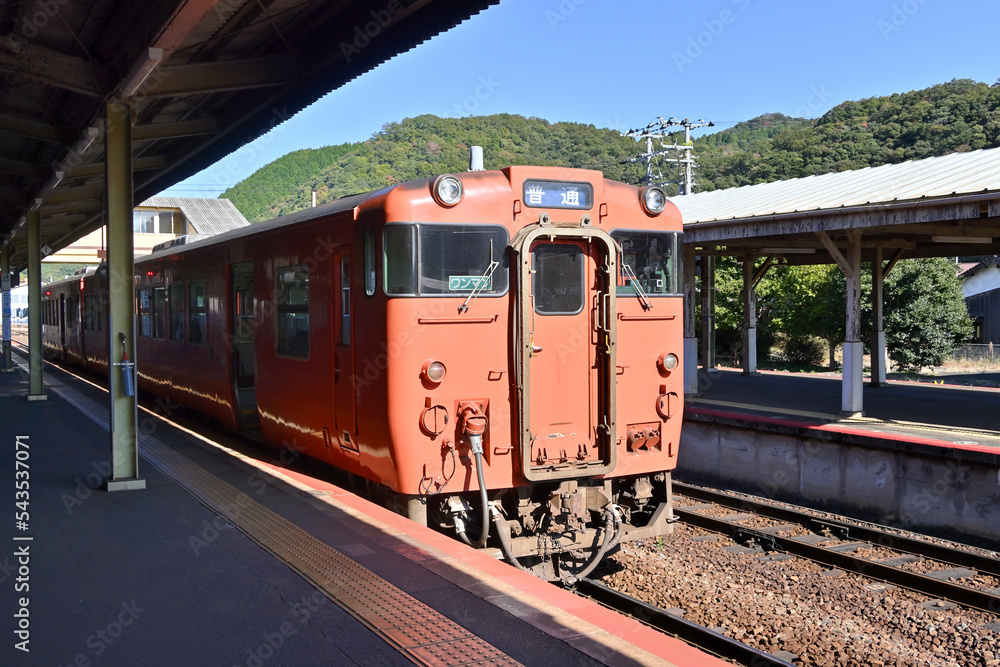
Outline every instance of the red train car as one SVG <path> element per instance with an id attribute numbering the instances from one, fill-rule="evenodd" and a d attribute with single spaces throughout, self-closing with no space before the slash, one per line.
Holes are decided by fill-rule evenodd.
<path id="1" fill-rule="evenodd" d="M 605 179 L 599 171 L 547 167 L 512 167 L 425 179 L 351 197 L 204 240 L 163 249 L 135 263 L 139 387 L 209 415 L 231 428 L 258 433 L 265 442 L 294 449 L 366 479 L 412 519 L 452 532 L 474 546 L 497 546 L 507 559 L 550 579 L 575 577 L 590 570 L 617 542 L 671 532 L 670 471 L 675 467 L 683 407 L 680 214 L 658 188 L 638 188 Z M 55 318 L 44 329 L 48 352 L 106 371 L 106 327 L 99 297 L 105 287 L 97 273 L 46 288 Z"/>

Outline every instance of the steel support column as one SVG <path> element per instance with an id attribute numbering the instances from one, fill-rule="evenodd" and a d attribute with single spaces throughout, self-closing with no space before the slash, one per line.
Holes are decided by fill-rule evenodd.
<path id="1" fill-rule="evenodd" d="M 756 319 L 756 300 L 754 276 L 754 259 L 752 255 L 747 255 L 742 261 L 743 287 L 742 291 L 743 301 L 742 344 L 743 349 L 742 368 L 742 374 L 748 376 L 757 374 L 757 342 Z"/>
<path id="2" fill-rule="evenodd" d="M 29 317 L 28 332 L 29 354 L 29 401 L 46 400 L 48 396 L 43 393 L 43 366 L 41 316 L 41 279 L 40 216 L 38 210 L 29 210 L 26 215 L 26 220 L 28 235 L 28 297 Z"/>
<path id="3" fill-rule="evenodd" d="M 126 363 L 135 361 L 135 324 L 133 286 L 133 192 L 131 138 L 132 112 L 130 103 L 111 100 L 106 105 L 106 194 L 108 223 L 109 319 L 107 330 L 109 338 L 110 453 L 111 471 L 105 484 L 108 491 L 145 489 L 145 480 L 138 478 L 137 423 L 137 407 L 134 366 Z"/>
<path id="4" fill-rule="evenodd" d="M 684 349 L 684 358 L 683 356 L 685 392 L 685 396 L 697 396 L 699 392 L 698 371 L 698 342 L 696 331 L 695 271 L 696 267 L 695 247 L 691 244 L 684 244 L 683 249 L 682 267 L 683 271 Z"/>
<path id="5" fill-rule="evenodd" d="M 705 371 L 714 369 L 716 365 L 715 344 L 715 273 L 713 256 L 701 256 L 701 263 L 702 337 L 702 364 Z"/>
<path id="6" fill-rule="evenodd" d="M 11 287 L 10 262 L 10 247 L 8 243 L 0 251 L 0 284 L 2 307 L 0 314 L 2 318 L 2 335 L 0 339 L 2 343 L 0 350 L 0 371 L 5 372 L 13 371 L 11 351 L 11 300 L 10 291 Z"/>
<path id="7" fill-rule="evenodd" d="M 871 294 L 872 314 L 872 328 L 870 344 L 871 356 L 871 371 L 870 386 L 879 387 L 886 385 L 886 375 L 887 369 L 883 309 L 883 287 L 884 283 L 882 246 L 875 246 L 875 257 L 871 267 L 872 275 L 872 290 Z"/>

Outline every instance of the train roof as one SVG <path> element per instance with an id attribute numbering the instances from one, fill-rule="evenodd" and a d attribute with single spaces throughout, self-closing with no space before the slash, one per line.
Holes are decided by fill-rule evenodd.
<path id="1" fill-rule="evenodd" d="M 346 196 L 322 205 L 313 207 L 219 234 L 195 240 L 188 240 L 184 243 L 158 249 L 149 255 L 136 259 L 136 264 L 189 250 L 223 244 L 245 237 L 311 220 L 317 218 L 353 209 L 370 197 L 386 189 Z"/>

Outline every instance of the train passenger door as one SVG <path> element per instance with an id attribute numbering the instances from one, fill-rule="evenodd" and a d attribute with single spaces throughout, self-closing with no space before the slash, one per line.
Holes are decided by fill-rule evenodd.
<path id="1" fill-rule="evenodd" d="M 230 366 L 237 411 L 238 422 L 241 429 L 247 429 L 259 426 L 259 414 L 257 406 L 255 390 L 255 339 L 253 285 L 253 261 L 233 263 L 230 267 L 230 326 L 229 339 L 231 343 Z"/>
<path id="2" fill-rule="evenodd" d="M 566 228 L 538 224 L 524 230 L 512 241 L 519 265 L 517 322 L 515 326 L 519 395 L 518 408 L 520 461 L 526 478 L 533 481 L 602 474 L 613 470 L 615 461 L 615 369 L 614 280 L 617 257 L 614 243 L 604 231 L 581 226 Z"/>
<path id="3" fill-rule="evenodd" d="M 66 340 L 66 328 L 67 324 L 66 315 L 66 298 L 65 294 L 59 294 L 59 321 L 60 343 L 60 350 L 61 358 L 66 359 L 67 357 Z"/>
<path id="4" fill-rule="evenodd" d="M 354 346 L 353 317 L 354 307 L 351 276 L 351 246 L 340 246 L 333 255 L 331 284 L 334 288 L 330 310 L 332 320 L 330 330 L 334 338 L 332 347 L 333 351 L 334 407 L 336 422 L 337 441 L 342 449 L 358 453 L 359 449 L 356 439 L 356 397 L 354 391 Z"/>

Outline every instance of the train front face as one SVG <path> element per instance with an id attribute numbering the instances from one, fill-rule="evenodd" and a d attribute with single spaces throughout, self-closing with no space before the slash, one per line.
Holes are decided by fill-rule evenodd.
<path id="1" fill-rule="evenodd" d="M 473 172 L 397 187 L 385 195 L 381 250 L 387 321 L 388 432 L 402 493 L 426 497 L 428 523 L 465 534 L 474 545 L 482 537 L 546 578 L 576 576 L 622 540 L 665 534 L 671 530 L 670 471 L 675 467 L 682 414 L 682 303 L 679 266 L 681 222 L 676 208 L 657 190 L 645 190 L 604 179 L 600 171 L 513 166 L 502 171 Z M 478 472 L 482 471 L 492 518 L 486 516 Z M 493 524 L 489 538 L 482 522 Z"/>

